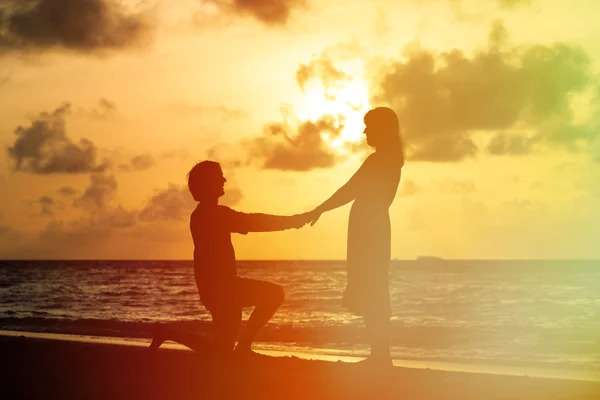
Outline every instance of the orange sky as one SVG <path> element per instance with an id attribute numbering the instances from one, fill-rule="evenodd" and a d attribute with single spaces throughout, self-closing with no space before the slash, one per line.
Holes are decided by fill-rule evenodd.
<path id="1" fill-rule="evenodd" d="M 403 259 L 429 254 L 449 258 L 600 258 L 596 237 L 599 224 L 600 139 L 599 33 L 594 17 L 600 6 L 594 1 L 491 0 L 486 2 L 462 0 L 333 1 L 180 1 L 148 1 L 139 8 L 137 2 L 42 0 L 31 9 L 18 8 L 19 1 L 7 1 L 0 24 L 0 146 L 0 186 L 0 258 L 192 258 L 187 218 L 195 205 L 185 189 L 185 175 L 195 162 L 209 157 L 222 162 L 227 179 L 225 203 L 240 211 L 291 214 L 307 211 L 322 202 L 353 174 L 368 150 L 362 141 L 362 116 L 371 106 L 392 106 L 398 113 L 408 150 L 398 195 L 390 211 L 393 227 L 392 257 Z M 234 237 L 238 259 L 344 259 L 348 206 L 325 214 L 315 226 L 299 230 Z M 293 141 L 287 141 L 274 131 L 284 131 Z"/>

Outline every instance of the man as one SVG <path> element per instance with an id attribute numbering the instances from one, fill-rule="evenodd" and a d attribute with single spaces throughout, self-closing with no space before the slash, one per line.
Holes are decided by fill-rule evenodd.
<path id="1" fill-rule="evenodd" d="M 190 227 L 194 245 L 194 268 L 196 284 L 203 304 L 211 313 L 215 336 L 213 346 L 204 342 L 198 335 L 160 327 L 156 331 L 150 348 L 156 349 L 166 340 L 172 340 L 199 351 L 210 349 L 225 353 L 233 350 L 244 307 L 255 307 L 235 349 L 236 354 L 244 355 L 252 353 L 251 345 L 256 335 L 269 320 L 284 300 L 283 288 L 273 283 L 239 277 L 237 275 L 235 253 L 231 240 L 231 233 L 269 232 L 301 227 L 308 222 L 308 214 L 289 216 L 280 216 L 265 214 L 239 212 L 218 203 L 220 197 L 224 195 L 224 185 L 226 181 L 218 162 L 211 161 L 202 161 L 194 166 L 188 174 L 188 186 L 193 198 L 199 203 L 191 215 Z"/>

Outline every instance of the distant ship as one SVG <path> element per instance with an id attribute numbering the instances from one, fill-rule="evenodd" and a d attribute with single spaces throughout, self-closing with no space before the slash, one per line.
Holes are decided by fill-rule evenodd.
<path id="1" fill-rule="evenodd" d="M 439 262 L 444 260 L 440 257 L 430 256 L 418 256 L 416 259 L 416 261 L 423 262 Z"/>

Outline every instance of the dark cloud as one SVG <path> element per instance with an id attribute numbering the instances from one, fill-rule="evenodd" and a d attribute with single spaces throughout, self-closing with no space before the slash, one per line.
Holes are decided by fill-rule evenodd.
<path id="1" fill-rule="evenodd" d="M 141 154 L 143 155 L 138 155 L 133 157 L 130 161 L 131 165 L 134 170 L 139 171 L 147 169 L 155 165 L 157 163 L 156 162 L 153 156 L 146 154 Z"/>
<path id="2" fill-rule="evenodd" d="M 77 145 L 66 135 L 66 128 L 65 117 L 70 111 L 70 104 L 66 103 L 50 113 L 43 112 L 27 127 L 18 126 L 14 132 L 18 137 L 13 146 L 8 148 L 9 156 L 15 161 L 15 170 L 39 174 L 102 172 L 109 166 L 106 160 L 99 164 L 97 160 L 97 150 L 94 144 L 86 139 L 81 139 Z"/>
<path id="3" fill-rule="evenodd" d="M 314 78 L 320 80 L 325 88 L 332 88 L 338 86 L 339 83 L 349 80 L 350 78 L 346 73 L 336 68 L 332 60 L 325 55 L 320 58 L 315 59 L 308 64 L 301 64 L 296 71 L 296 80 L 301 90 L 305 90 L 306 83 Z"/>
<path id="4" fill-rule="evenodd" d="M 143 222 L 168 221 L 181 221 L 189 219 L 191 213 L 198 204 L 193 199 L 186 185 L 181 186 L 170 184 L 168 188 L 160 191 L 149 199 L 145 206 L 139 211 L 139 220 Z M 238 203 L 242 197 L 240 190 L 228 182 L 225 188 L 225 194 L 218 203 L 222 204 L 232 206 Z"/>
<path id="5" fill-rule="evenodd" d="M 81 207 L 84 212 L 80 218 L 68 221 L 60 220 L 52 220 L 37 236 L 28 238 L 18 246 L 14 245 L 20 239 L 10 226 L 0 223 L 0 255 L 18 258 L 55 258 L 130 257 L 132 243 L 145 244 L 156 242 L 163 243 L 179 243 L 183 240 L 190 240 L 187 225 L 180 222 L 188 219 L 197 204 L 192 198 L 186 186 L 171 185 L 167 188 L 159 191 L 153 196 L 139 209 L 126 209 L 121 205 L 114 205 L 113 200 L 116 196 L 117 184 L 113 176 L 93 175 L 89 186 L 82 197 L 76 200 L 76 207 Z M 227 194 L 221 198 L 220 204 L 234 205 L 242 198 L 238 188 L 228 182 L 225 187 Z M 46 195 L 39 199 L 40 203 L 49 204 L 57 202 Z M 11 239 L 10 247 L 8 241 L 3 239 Z"/>
<path id="6" fill-rule="evenodd" d="M 136 211 L 129 211 L 120 206 L 118 206 L 87 217 L 71 221 L 54 220 L 49 222 L 45 228 L 39 234 L 37 240 L 30 244 L 30 254 L 37 256 L 44 256 L 64 258 L 66 254 L 80 254 L 87 257 L 104 242 L 111 240 L 115 240 L 115 236 L 119 234 L 125 234 L 126 230 L 135 226 L 136 222 Z"/>
<path id="7" fill-rule="evenodd" d="M 412 147 L 410 153 L 410 159 L 416 161 L 441 162 L 457 162 L 475 156 L 478 150 L 476 145 L 470 137 L 462 137 L 456 134 L 451 134 L 446 137 L 420 139 L 418 145 L 411 135 L 407 135 L 409 144 Z"/>
<path id="8" fill-rule="evenodd" d="M 531 153 L 534 145 L 538 140 L 538 137 L 530 137 L 522 135 L 512 134 L 498 133 L 489 141 L 487 149 L 490 154 L 497 155 L 525 155 Z"/>
<path id="9" fill-rule="evenodd" d="M 74 206 L 82 208 L 91 212 L 95 212 L 99 210 L 103 210 L 107 208 L 108 204 L 115 198 L 117 190 L 117 183 L 113 175 L 94 174 L 90 176 L 90 184 L 86 189 L 83 194 L 74 201 Z"/>
<path id="10" fill-rule="evenodd" d="M 18 244 L 21 238 L 21 234 L 13 229 L 13 227 L 9 225 L 0 223 L 0 257 L 7 259 L 15 258 L 12 253 L 12 249 Z M 25 254 L 25 258 L 29 255 Z"/>
<path id="11" fill-rule="evenodd" d="M 560 43 L 548 46 L 536 45 L 512 47 L 507 44 L 507 34 L 502 23 L 496 23 L 490 33 L 488 46 L 469 56 L 457 49 L 439 54 L 423 49 L 408 48 L 403 59 L 390 61 L 377 83 L 378 92 L 374 97 L 372 104 L 389 104 L 398 113 L 408 147 L 408 158 L 419 161 L 455 162 L 475 155 L 478 150 L 471 137 L 477 132 L 505 132 L 515 127 L 517 123 L 537 131 L 540 139 L 551 145 L 566 145 L 580 139 L 589 140 L 598 133 L 589 127 L 576 127 L 571 122 L 570 95 L 584 90 L 595 81 L 590 71 L 589 58 L 580 48 Z"/>
<path id="12" fill-rule="evenodd" d="M 35 203 L 41 205 L 41 215 L 46 216 L 53 216 L 54 214 L 54 208 L 58 206 L 59 207 L 63 206 L 62 205 L 55 201 L 52 197 L 48 196 L 41 196 Z"/>
<path id="13" fill-rule="evenodd" d="M 156 165 L 156 160 L 152 155 L 146 154 L 142 154 L 134 156 L 130 159 L 128 164 L 122 164 L 119 166 L 120 170 L 124 172 L 133 171 L 141 171 L 146 170 Z"/>
<path id="14" fill-rule="evenodd" d="M 63 196 L 68 197 L 74 196 L 77 192 L 77 190 L 70 186 L 63 186 L 57 190 L 57 194 L 58 193 Z"/>
<path id="15" fill-rule="evenodd" d="M 230 108 L 222 105 L 214 106 L 198 106 L 187 104 L 172 104 L 172 110 L 180 115 L 189 116 L 198 116 L 215 117 L 221 120 L 236 120 L 248 117 L 247 111 L 239 108 Z"/>
<path id="16" fill-rule="evenodd" d="M 293 171 L 306 171 L 316 168 L 332 167 L 338 158 L 320 135 L 327 133 L 338 137 L 344 124 L 331 116 L 325 116 L 315 122 L 309 121 L 303 121 L 295 130 L 287 123 L 274 123 L 266 126 L 262 137 L 255 138 L 245 143 L 248 153 L 248 160 L 252 163 L 256 162 L 266 169 L 275 169 Z"/>
<path id="17" fill-rule="evenodd" d="M 232 12 L 240 15 L 252 17 L 267 25 L 285 25 L 288 21 L 293 10 L 300 8 L 306 5 L 305 0 L 207 0 L 216 5 L 220 9 L 226 12 Z"/>
<path id="18" fill-rule="evenodd" d="M 149 199 L 148 203 L 140 210 L 139 217 L 141 221 L 150 222 L 160 220 L 173 220 L 177 221 L 187 219 L 197 204 L 194 200 L 186 187 L 170 184 L 168 188 L 159 192 Z"/>
<path id="19" fill-rule="evenodd" d="M 152 27 L 147 12 L 130 13 L 117 0 L 4 0 L 0 10 L 0 53 L 17 51 L 36 52 L 52 49 L 61 49 L 81 53 L 100 53 L 138 46 L 144 44 L 149 40 Z"/>
<path id="20" fill-rule="evenodd" d="M 64 209 L 64 204 L 56 200 L 50 196 L 44 195 L 33 201 L 26 201 L 25 204 L 31 207 L 39 208 L 40 212 L 32 215 L 32 217 L 37 216 L 54 216 L 55 209 Z"/>
<path id="21" fill-rule="evenodd" d="M 100 98 L 97 106 L 92 109 L 89 113 L 90 116 L 95 119 L 104 120 L 108 119 L 118 114 L 118 110 L 115 103 L 105 98 Z"/>

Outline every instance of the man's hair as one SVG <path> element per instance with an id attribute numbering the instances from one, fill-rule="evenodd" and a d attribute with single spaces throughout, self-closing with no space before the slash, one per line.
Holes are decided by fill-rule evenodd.
<path id="1" fill-rule="evenodd" d="M 189 172 L 187 176 L 189 190 L 195 200 L 199 202 L 202 198 L 206 183 L 214 179 L 215 175 L 221 173 L 221 168 L 219 163 L 214 161 L 206 160 L 197 163 Z"/>

